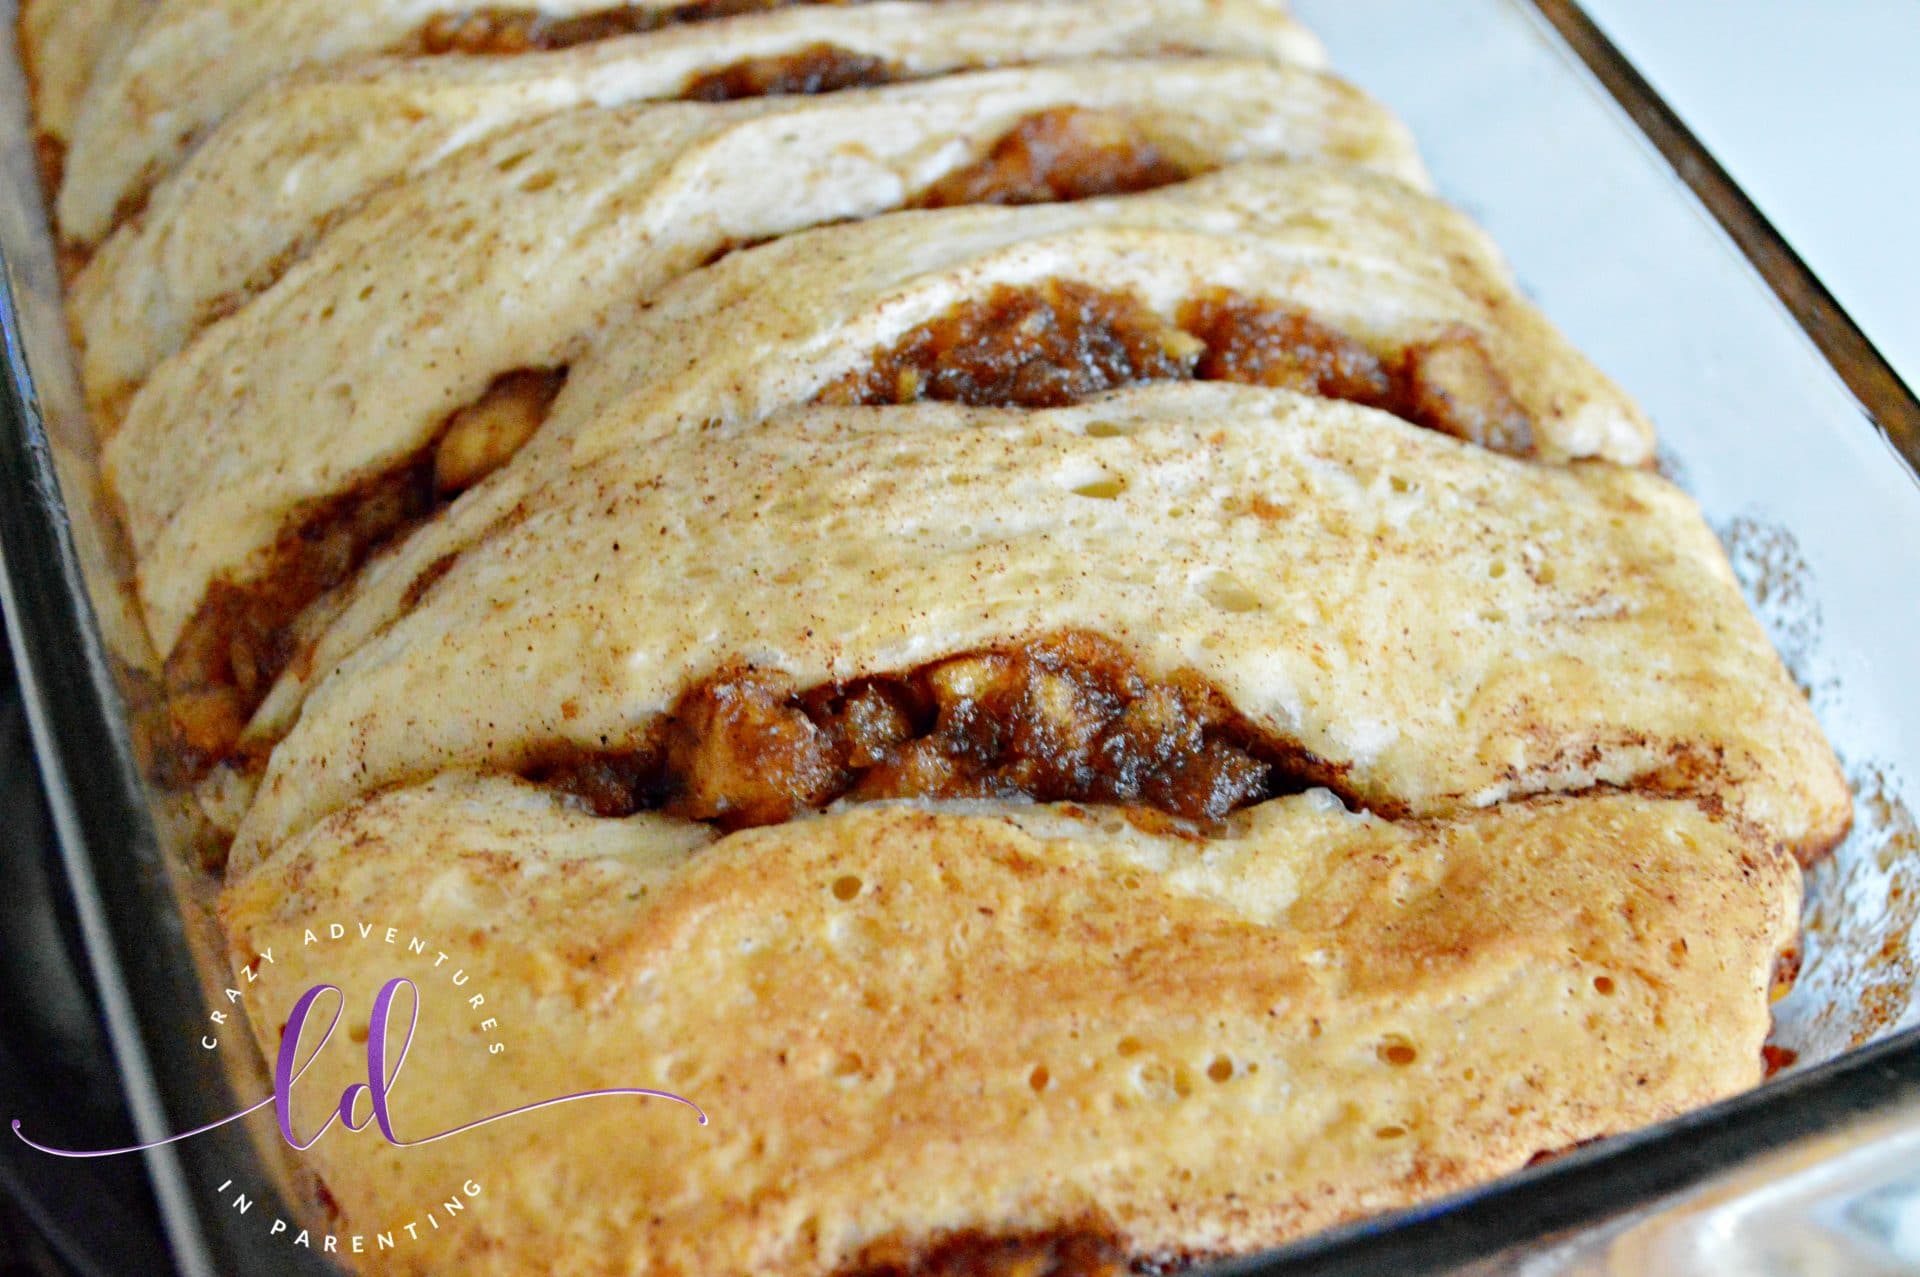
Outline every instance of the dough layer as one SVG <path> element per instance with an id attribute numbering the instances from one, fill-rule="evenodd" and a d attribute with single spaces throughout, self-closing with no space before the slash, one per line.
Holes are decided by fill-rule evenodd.
<path id="1" fill-rule="evenodd" d="M 320 1187 L 301 1224 L 364 1241 L 361 1272 L 607 1277 L 1119 1277 L 1236 1256 L 1475 1185 L 1567 1147 L 1660 1121 L 1759 1083 L 1775 987 L 1791 979 L 1803 866 L 1844 835 L 1852 806 L 1839 766 L 1692 500 L 1652 471 L 1652 424 L 1534 308 L 1485 232 L 1434 194 L 1406 128 L 1324 67 L 1322 48 L 1278 0 L 528 0 L 23 0 L 22 41 L 73 294 L 68 312 L 164 693 L 133 724 L 160 787 L 191 792 L 229 847 L 219 911 L 251 1035 L 272 1056 L 299 995 L 324 983 L 346 1000 L 338 1035 L 295 1091 L 303 1136 L 365 1075 L 370 999 L 404 975 L 423 1000 L 391 1109 L 402 1141 L 591 1088 L 665 1088 L 705 1109 L 630 1094 L 573 1100 L 414 1145 L 336 1129 L 304 1156 Z"/>
<path id="2" fill-rule="evenodd" d="M 450 775 L 345 809 L 234 881 L 223 904 L 254 1025 L 276 1025 L 311 982 L 345 989 L 348 1015 L 301 1090 L 299 1129 L 310 1132 L 366 1062 L 352 1040 L 380 983 L 406 974 L 421 990 L 421 1021 L 391 1101 L 399 1134 L 413 1139 L 521 1104 L 598 1087 L 656 1087 L 693 1099 L 712 1121 L 666 1101 L 625 1097 L 577 1101 L 411 1149 L 334 1131 L 310 1155 L 357 1232 L 401 1226 L 470 1177 L 483 1182 L 476 1205 L 433 1241 L 369 1257 L 384 1273 L 836 1274 L 879 1246 L 912 1262 L 955 1232 L 1001 1236 L 1101 1221 L 1127 1259 L 1166 1260 L 1245 1252 L 1378 1209 L 1427 1199 L 1521 1166 L 1536 1153 L 1677 1113 L 1758 1081 L 1771 963 L 1796 926 L 1798 870 L 1685 804 L 1614 794 L 1401 825 L 1349 814 L 1322 793 L 1245 812 L 1227 835 L 1199 842 L 1147 836 L 1099 813 L 1056 808 L 868 806 L 727 837 L 657 817 L 597 821 L 517 783 Z"/>
<path id="3" fill-rule="evenodd" d="M 1132 3 L 1066 3 L 1061 0 L 944 0 L 935 4 L 806 5 L 513 58 L 382 58 L 313 67 L 266 85 L 229 116 L 156 189 L 143 216 L 106 240 L 75 284 L 73 304 L 89 398 L 110 423 L 152 368 L 210 320 L 237 308 L 285 272 L 321 235 L 382 188 L 419 176 L 457 151 L 545 115 L 680 96 L 705 76 L 751 59 L 776 58 L 823 47 L 877 61 L 898 78 L 923 77 L 966 68 L 1177 51 L 1295 62 L 1306 52 L 1299 28 L 1275 9 L 1247 5 L 1220 12 L 1187 0 L 1138 0 Z M 1268 88 L 1276 115 L 1295 114 L 1304 140 L 1315 108 L 1326 110 L 1327 152 L 1412 174 L 1418 167 L 1398 122 L 1360 102 L 1340 113 L 1341 86 L 1276 79 Z M 1233 66 L 1220 62 L 1222 100 L 1235 97 Z M 276 199 L 253 198 L 263 174 L 276 175 Z"/>
<path id="4" fill-rule="evenodd" d="M 790 186 L 763 181 L 776 157 L 804 166 L 815 152 L 723 143 L 790 135 L 735 126 L 705 146 L 671 139 L 666 108 L 649 108 L 645 137 L 618 148 L 619 162 L 581 168 L 598 192 L 647 192 L 634 228 L 600 210 L 625 208 L 610 195 L 583 206 L 573 182 L 557 182 L 483 219 L 465 214 L 466 169 L 497 175 L 498 157 L 483 147 L 435 188 L 412 187 L 388 209 L 370 210 L 249 308 L 217 325 L 146 384 L 105 454 L 141 564 L 140 595 L 159 648 L 168 650 L 215 578 L 244 578 L 303 506 L 399 463 L 429 442 L 441 422 L 504 371 L 571 361 L 572 375 L 535 447 L 567 450 L 575 462 L 701 424 L 742 425 L 817 394 L 906 331 L 995 286 L 1061 279 L 1131 294 L 1160 312 L 1222 287 L 1292 306 L 1387 350 L 1460 329 L 1473 333 L 1531 418 L 1546 459 L 1599 455 L 1636 462 L 1650 455 L 1651 431 L 1634 406 L 1513 290 L 1496 251 L 1464 216 L 1399 182 L 1339 164 L 1246 164 L 1146 195 L 1013 209 L 957 208 L 824 228 L 730 255 L 641 307 L 633 304 L 731 238 L 899 204 L 906 193 L 892 163 Z M 422 224 L 468 226 L 450 254 L 432 246 L 393 260 L 387 242 Z M 553 268 L 583 235 L 604 246 L 591 282 Z M 828 98 L 791 107 L 736 103 L 753 120 L 849 109 Z M 756 178 L 753 191 L 722 202 L 706 194 L 717 173 Z M 879 114 L 933 86 L 872 90 Z M 396 362 L 415 373 L 373 395 L 364 388 Z M 310 446 L 315 403 L 327 405 L 329 447 Z M 715 127 L 708 107 L 680 121 L 695 135 Z M 591 135 L 602 149 L 618 135 L 603 125 Z M 625 278 L 614 283 L 616 249 L 626 254 Z M 531 242 L 513 227 L 547 227 Z"/>
<path id="5" fill-rule="evenodd" d="M 498 520 L 464 541 L 448 540 L 483 503 L 464 500 L 370 576 L 308 663 L 319 679 L 278 747 L 232 853 L 242 866 L 362 794 L 462 767 L 511 768 L 556 746 L 617 749 L 637 743 L 678 694 L 731 660 L 779 671 L 800 686 L 898 671 L 950 654 L 1075 629 L 1118 642 L 1151 678 L 1190 668 L 1218 688 L 1237 713 L 1337 770 L 1355 803 L 1423 814 L 1596 785 L 1639 786 L 1707 795 L 1795 849 L 1823 849 L 1846 827 L 1848 794 L 1808 708 L 1746 610 L 1720 547 L 1688 498 L 1652 473 L 1613 467 L 1554 468 L 1503 457 L 1367 409 L 1268 389 L 1176 384 L 1124 392 L 1072 409 L 1035 413 L 926 404 L 890 409 L 814 408 L 733 432 L 685 429 L 576 467 L 551 465 Z"/>

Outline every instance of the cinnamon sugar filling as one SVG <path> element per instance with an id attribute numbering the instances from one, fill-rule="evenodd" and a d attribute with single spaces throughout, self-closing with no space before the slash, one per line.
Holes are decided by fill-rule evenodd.
<path id="1" fill-rule="evenodd" d="M 434 16 L 394 52 L 414 56 L 509 56 L 528 52 L 553 51 L 664 28 L 774 10 L 796 3 L 845 3 L 849 0 L 699 0 L 678 6 L 623 5 L 569 16 L 548 15 L 535 9 L 500 6 L 475 7 Z"/>
<path id="2" fill-rule="evenodd" d="M 1271 796 L 1340 780 L 1340 770 L 1253 726 L 1206 680 L 1191 670 L 1150 678 L 1114 643 L 1086 632 L 1066 632 L 1015 645 L 968 652 L 899 673 L 802 688 L 780 672 L 731 664 L 683 693 L 642 742 L 617 750 L 554 749 L 538 753 L 519 770 L 526 778 L 576 797 L 598 816 L 619 817 L 650 809 L 731 829 L 777 824 L 841 800 L 1009 798 L 1119 805 L 1154 827 L 1205 826 Z"/>
<path id="3" fill-rule="evenodd" d="M 1058 279 L 1031 286 L 997 286 L 981 298 L 967 300 L 874 353 L 869 363 L 822 390 L 815 402 L 869 405 L 938 400 L 981 406 L 1062 407 L 1119 387 L 1166 380 L 1215 380 L 1276 387 L 1380 408 L 1421 426 L 1509 455 L 1528 456 L 1535 450 L 1532 425 L 1476 333 L 1460 325 L 1393 353 L 1382 353 L 1284 303 L 1215 288 L 1188 301 L 1171 322 L 1131 295 Z"/>
<path id="4" fill-rule="evenodd" d="M 154 751 L 162 784 L 190 784 L 217 763 L 231 757 L 249 718 L 303 647 L 295 624 L 310 604 L 351 577 L 374 554 L 426 520 L 511 458 L 540 425 L 563 383 L 566 370 L 518 370 L 497 378 L 476 402 L 450 416 L 427 447 L 397 466 L 337 495 L 311 504 L 273 546 L 258 576 L 244 583 L 215 580 L 165 662 L 172 748 Z"/>

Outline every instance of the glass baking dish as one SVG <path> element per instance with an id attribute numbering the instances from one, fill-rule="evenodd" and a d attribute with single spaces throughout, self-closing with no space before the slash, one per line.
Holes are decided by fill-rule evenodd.
<path id="1" fill-rule="evenodd" d="M 1920 1267 L 1920 1180 L 1900 1167 L 1920 1164 L 1920 835 L 1909 802 L 1920 803 L 1920 679 L 1913 678 L 1920 597 L 1920 405 L 1577 6 L 1552 0 L 1297 0 L 1296 9 L 1328 42 L 1337 68 L 1397 109 L 1416 131 L 1441 189 L 1494 232 L 1527 289 L 1568 334 L 1645 405 L 1663 432 L 1662 467 L 1699 499 L 1727 546 L 1750 597 L 1842 755 L 1857 795 L 1857 826 L 1844 846 L 1810 876 L 1803 976 L 1776 1013 L 1775 1045 L 1795 1062 L 1759 1090 L 1651 1129 L 1601 1142 L 1464 1195 L 1353 1226 L 1229 1268 L 1244 1274 L 1424 1272 L 1898 1272 Z M 8 622 L 73 894 L 137 1130 L 146 1141 L 221 1118 L 267 1091 L 250 1046 L 209 1053 L 198 1042 L 227 970 L 209 910 L 215 884 L 186 850 L 174 801 L 146 789 L 132 760 L 127 673 L 152 661 L 127 597 L 125 556 L 99 497 L 90 432 L 79 406 L 13 42 L 14 4 L 4 0 L 0 90 L 0 238 L 10 289 L 0 300 L 0 519 Z M 264 1130 L 231 1126 L 145 1154 L 180 1270 L 193 1274 L 333 1271 L 268 1236 L 260 1218 L 294 1217 L 305 1194 L 265 1113 Z M 258 1215 L 230 1209 L 233 1183 L 253 1187 Z"/>

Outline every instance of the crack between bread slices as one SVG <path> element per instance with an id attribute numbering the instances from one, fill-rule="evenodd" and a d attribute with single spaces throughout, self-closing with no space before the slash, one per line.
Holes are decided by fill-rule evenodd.
<path id="1" fill-rule="evenodd" d="M 399 56 L 511 56 L 529 52 L 556 51 L 605 40 L 651 32 L 670 26 L 698 23 L 784 8 L 797 4 L 848 4 L 859 0 L 695 0 L 677 5 L 612 5 L 603 9 L 562 16 L 549 15 L 538 9 L 504 6 L 453 8 L 428 20 L 410 37 L 390 50 Z"/>
<path id="2" fill-rule="evenodd" d="M 1107 390 L 1154 381 L 1218 381 L 1270 387 L 1382 409 L 1413 423 L 1513 457 L 1532 457 L 1536 449 L 1532 424 L 1476 333 L 1462 324 L 1396 351 L 1378 351 L 1296 307 L 1219 288 L 1203 290 L 1181 305 L 1171 322 L 1131 295 L 1056 278 L 1033 286 L 996 285 L 983 297 L 967 300 L 871 354 L 867 363 L 819 392 L 815 403 L 866 406 L 909 403 L 925 399 L 989 407 L 1063 407 Z"/>
<path id="3" fill-rule="evenodd" d="M 144 750 L 156 760 L 155 778 L 170 788 L 193 783 L 216 764 L 236 757 L 246 722 L 282 673 L 299 659 L 309 638 L 299 624 L 309 608 L 360 570 L 366 562 L 445 509 L 456 496 L 508 461 L 537 429 L 565 381 L 565 368 L 517 370 L 497 378 L 478 400 L 450 416 L 428 446 L 388 470 L 302 512 L 275 543 L 266 572 L 246 584 L 217 580 L 165 662 L 170 741 Z"/>

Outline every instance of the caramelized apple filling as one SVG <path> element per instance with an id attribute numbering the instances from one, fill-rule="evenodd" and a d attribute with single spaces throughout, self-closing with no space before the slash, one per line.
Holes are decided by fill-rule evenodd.
<path id="1" fill-rule="evenodd" d="M 532 759 L 522 770 L 529 779 L 576 796 L 596 813 L 610 818 L 652 809 L 733 829 L 778 823 L 839 800 L 1001 798 L 1110 803 L 1201 825 L 1287 789 L 1337 780 L 1336 770 L 1259 731 L 1233 710 L 1218 691 L 1190 670 L 1150 679 L 1115 644 L 1093 635 L 1071 631 L 1020 645 L 966 653 L 902 673 L 800 689 L 781 673 L 739 664 L 724 669 L 682 694 L 643 743 L 621 751 L 555 752 Z"/>
<path id="2" fill-rule="evenodd" d="M 1393 410 L 1413 422 L 1487 448 L 1517 456 L 1530 455 L 1535 448 L 1531 418 L 1512 396 L 1510 388 L 1473 334 L 1461 329 L 1404 349 L 1395 370 L 1395 386 L 1400 393 Z"/>
<path id="3" fill-rule="evenodd" d="M 373 554 L 418 524 L 512 456 L 543 420 L 565 372 L 524 370 L 502 375 L 476 403 L 453 415 L 427 449 L 346 493 L 315 504 L 276 544 L 258 576 L 242 584 L 218 580 L 209 590 L 166 663 L 174 741 L 165 775 L 174 783 L 189 782 L 232 753 L 246 723 L 299 648 L 294 624 L 311 603 L 349 578 Z M 718 73 L 703 91 L 719 96 L 832 88 L 836 77 L 878 75 L 886 69 L 874 59 L 843 61 L 841 51 L 818 45 L 788 59 L 753 60 Z M 1052 139 L 1045 164 L 1035 159 L 1022 171 L 1029 182 L 1044 170 L 1060 176 L 1058 190 L 1071 192 L 1098 167 L 1093 158 L 1075 159 L 1074 139 L 1092 145 L 1112 137 L 1080 119 L 1091 112 L 1047 112 L 1024 121 L 994 153 L 999 156 L 1009 145 L 1031 158 L 1042 134 Z M 1197 349 L 1190 340 L 1173 333 L 1178 349 L 1170 355 L 1148 349 L 1165 327 L 1157 323 L 1127 337 L 1143 344 L 1113 354 L 1114 367 L 1093 375 L 1064 365 L 1053 374 L 1062 403 L 1104 387 L 1098 377 L 1117 375 L 1118 364 L 1179 376 L 1177 361 Z M 1024 373 L 1025 382 L 1037 382 L 1049 375 L 1039 362 Z M 975 177 L 972 189 L 983 198 L 994 197 L 984 177 Z M 965 397 L 983 390 L 935 397 Z"/>
<path id="4" fill-rule="evenodd" d="M 698 0 L 678 6 L 619 5 L 570 16 L 549 15 L 534 9 L 503 6 L 476 7 L 438 15 L 428 21 L 399 52 L 430 56 L 448 55 L 499 56 L 563 49 L 666 27 L 776 9 L 797 2 L 831 2 L 835 0 Z"/>
<path id="5" fill-rule="evenodd" d="M 187 784 L 233 753 L 246 722 L 299 650 L 295 623 L 310 604 L 352 576 L 376 551 L 425 520 L 512 457 L 543 420 L 565 377 L 565 370 L 520 370 L 497 378 L 479 400 L 449 417 L 432 442 L 405 462 L 341 494 L 314 504 L 275 544 L 258 576 L 244 583 L 214 582 L 167 659 L 165 671 L 173 741 L 158 778 L 167 784 Z"/>
<path id="6" fill-rule="evenodd" d="M 541 425 L 564 383 L 567 370 L 522 369 L 497 377 L 477 401 L 453 414 L 438 433 L 432 451 L 436 498 L 448 501 L 510 461 Z"/>
<path id="7" fill-rule="evenodd" d="M 746 59 L 696 77 L 681 92 L 682 99 L 715 102 L 783 95 L 813 95 L 891 83 L 904 78 L 904 71 L 887 60 L 825 43 L 815 43 L 789 54 Z"/>
<path id="8" fill-rule="evenodd" d="M 1534 445 L 1531 423 L 1475 332 L 1459 325 L 1388 356 L 1284 303 L 1214 289 L 1186 303 L 1172 322 L 1135 297 L 1070 281 L 1052 280 L 1030 287 L 999 286 L 912 330 L 815 396 L 820 403 L 876 405 L 940 399 L 978 406 L 1059 407 L 1123 386 L 1163 380 L 1215 380 L 1274 386 L 1384 409 L 1416 424 L 1513 456 L 1531 455 Z"/>
<path id="9" fill-rule="evenodd" d="M 998 141 L 982 159 L 941 179 L 914 201 L 917 207 L 938 208 L 970 204 L 1023 204 L 1072 201 L 1106 195 L 1133 193 L 1173 184 L 1197 175 L 1199 168 L 1178 162 L 1153 141 L 1135 120 L 1119 113 L 1064 106 L 1028 115 Z"/>

